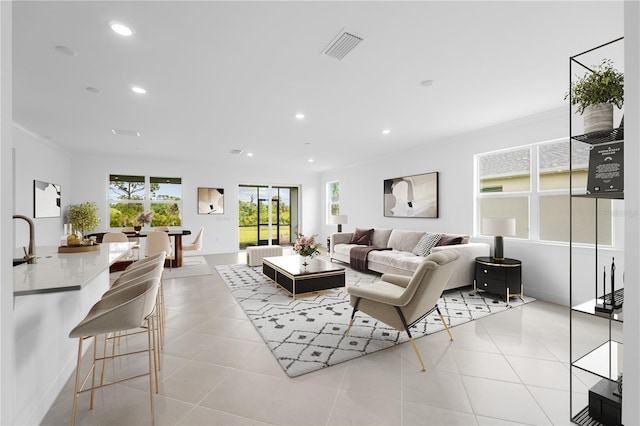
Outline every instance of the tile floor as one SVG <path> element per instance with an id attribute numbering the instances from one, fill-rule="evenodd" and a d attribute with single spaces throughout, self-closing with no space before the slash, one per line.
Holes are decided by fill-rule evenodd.
<path id="1" fill-rule="evenodd" d="M 293 379 L 286 376 L 216 272 L 212 275 L 165 280 L 165 289 L 168 312 L 159 391 L 155 398 L 157 425 L 452 425 L 569 424 L 569 319 L 566 307 L 538 301 L 453 328 L 454 342 L 450 342 L 442 332 L 416 340 L 428 371 L 420 372 L 411 346 L 404 344 Z M 88 410 L 88 395 L 81 395 L 77 419 L 78 425 L 150 425 L 148 379 L 141 378 L 97 391 L 94 410 Z M 70 424 L 73 384 L 71 378 L 42 422 L 46 425 Z M 574 387 L 579 389 L 576 405 L 585 406 L 587 392 L 593 378 L 580 376 L 574 378 Z M 214 265 L 244 262 L 244 253 L 205 256 Z M 134 370 L 145 364 L 143 359 L 116 362 L 107 372 Z M 601 323 L 585 316 L 585 346 L 595 331 L 602 332 Z M 131 337 L 126 344 L 134 346 L 138 343 Z"/>

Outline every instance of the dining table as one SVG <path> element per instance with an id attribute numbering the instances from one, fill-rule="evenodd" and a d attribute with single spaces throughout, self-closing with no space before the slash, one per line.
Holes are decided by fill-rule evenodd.
<path id="1" fill-rule="evenodd" d="M 171 264 L 172 267 L 181 267 L 183 262 L 182 237 L 185 235 L 191 235 L 191 230 L 180 228 L 170 229 L 167 231 L 155 231 L 150 229 L 133 232 L 124 232 L 130 239 L 145 238 L 152 232 L 166 232 L 169 236 L 174 238 L 174 258 Z M 88 237 L 95 236 L 98 243 L 101 243 L 103 235 L 109 232 L 123 232 L 118 230 L 100 231 L 87 234 Z"/>

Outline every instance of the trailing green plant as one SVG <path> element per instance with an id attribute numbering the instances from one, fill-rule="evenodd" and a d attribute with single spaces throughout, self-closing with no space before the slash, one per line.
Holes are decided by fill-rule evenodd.
<path id="1" fill-rule="evenodd" d="M 66 217 L 67 217 L 67 222 L 71 224 L 75 230 L 80 230 L 83 236 L 85 235 L 85 231 L 89 231 L 97 229 L 101 222 L 101 220 L 98 214 L 98 208 L 94 202 L 87 202 L 74 205 L 69 205 Z"/>
<path id="2" fill-rule="evenodd" d="M 624 102 L 624 74 L 614 68 L 610 59 L 603 59 L 600 65 L 593 66 L 593 72 L 588 72 L 583 76 L 579 76 L 571 86 L 570 92 L 565 94 L 564 100 L 570 97 L 572 105 L 577 105 L 577 113 L 582 114 L 587 106 L 595 105 L 603 103 L 610 103 L 621 109 Z"/>

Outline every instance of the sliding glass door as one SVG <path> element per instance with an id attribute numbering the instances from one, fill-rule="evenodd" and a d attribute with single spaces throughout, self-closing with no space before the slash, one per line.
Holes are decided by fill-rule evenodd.
<path id="1" fill-rule="evenodd" d="M 247 185 L 240 185 L 239 190 L 239 216 L 238 220 L 239 230 L 239 249 L 252 245 L 290 245 L 297 235 L 298 223 L 298 187 Z"/>

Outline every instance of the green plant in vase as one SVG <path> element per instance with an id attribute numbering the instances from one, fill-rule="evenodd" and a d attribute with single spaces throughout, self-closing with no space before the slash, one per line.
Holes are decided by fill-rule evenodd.
<path id="1" fill-rule="evenodd" d="M 611 59 L 603 59 L 600 65 L 593 66 L 585 75 L 577 77 L 576 81 L 572 83 L 570 91 L 566 93 L 564 99 L 570 98 L 571 104 L 577 106 L 577 112 L 585 117 L 585 133 L 590 133 L 596 131 L 611 130 L 613 126 L 613 107 L 622 108 L 624 101 L 624 74 L 614 68 Z"/>
<path id="2" fill-rule="evenodd" d="M 72 228 L 71 232 L 67 240 L 67 245 L 81 245 L 85 232 L 97 229 L 101 222 L 101 220 L 98 214 L 98 208 L 94 202 L 87 202 L 74 205 L 69 205 L 66 217 L 67 217 L 67 222 L 71 224 Z M 81 235 L 76 235 L 79 230 Z"/>

